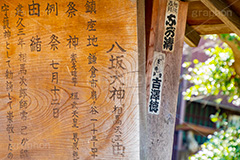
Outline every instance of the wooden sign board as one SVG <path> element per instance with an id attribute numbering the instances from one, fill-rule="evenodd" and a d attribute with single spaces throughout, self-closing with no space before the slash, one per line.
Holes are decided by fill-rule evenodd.
<path id="1" fill-rule="evenodd" d="M 154 52 L 153 62 L 152 67 L 152 73 L 151 78 L 149 98 L 148 105 L 148 113 L 153 114 L 159 115 L 160 107 L 161 103 L 162 91 L 163 82 L 164 72 L 165 58 L 165 54 L 164 54 L 160 52 Z"/>
<path id="2" fill-rule="evenodd" d="M 1 106 L 0 113 L 0 159 L 36 159 L 40 160 L 97 159 L 139 159 L 139 117 L 138 62 L 137 11 L 136 0 L 87 0 L 81 1 L 73 0 L 69 1 L 63 0 L 29 0 L 25 1 L 15 0 L 0 1 L 0 25 L 0 59 L 1 63 L 0 74 L 0 102 Z"/>
<path id="3" fill-rule="evenodd" d="M 164 29 L 163 44 L 163 51 L 172 52 L 174 51 L 174 49 L 176 38 L 177 20 L 178 19 L 179 1 L 177 0 L 168 0 L 167 2 L 166 13 L 164 27 L 165 31 Z"/>

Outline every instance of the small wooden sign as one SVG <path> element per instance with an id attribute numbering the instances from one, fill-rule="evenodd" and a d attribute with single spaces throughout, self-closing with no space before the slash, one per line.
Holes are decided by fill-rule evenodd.
<path id="1" fill-rule="evenodd" d="M 174 48 L 174 44 L 176 39 L 176 34 L 177 24 L 178 14 L 179 4 L 178 0 L 168 0 L 167 4 L 165 20 L 165 24 L 164 28 L 165 28 L 163 39 L 163 51 L 173 52 Z"/>
<path id="2" fill-rule="evenodd" d="M 158 115 L 159 113 L 161 103 L 161 99 L 163 82 L 164 71 L 165 59 L 165 54 L 164 54 L 160 52 L 154 52 L 154 56 L 152 68 L 152 74 L 150 86 L 149 102 L 148 107 L 148 111 L 150 114 L 154 114 Z"/>

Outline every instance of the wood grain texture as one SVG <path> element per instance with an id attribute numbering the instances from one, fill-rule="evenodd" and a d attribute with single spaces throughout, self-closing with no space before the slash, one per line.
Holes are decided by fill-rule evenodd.
<path id="1" fill-rule="evenodd" d="M 172 155 L 173 138 L 175 122 L 178 90 L 180 71 L 181 66 L 182 52 L 184 37 L 187 14 L 188 4 L 187 2 L 180 2 L 179 10 L 178 21 L 176 32 L 176 36 L 175 49 L 173 53 L 164 52 L 166 55 L 164 74 L 163 88 L 162 93 L 162 99 L 160 111 L 160 115 L 152 115 L 148 114 L 147 119 L 148 140 L 147 138 L 148 153 L 149 157 L 146 159 L 155 160 L 159 159 L 164 160 L 170 160 Z M 146 70 L 147 80 L 147 101 L 148 99 L 151 79 L 152 65 L 152 60 L 154 51 L 162 52 L 163 36 L 163 29 L 165 20 L 165 16 L 167 0 L 154 0 L 152 15 L 152 21 L 149 46 L 148 46 Z"/>
<path id="2" fill-rule="evenodd" d="M 238 35 L 240 35 L 240 19 L 238 15 L 230 8 L 231 6 L 231 4 L 229 5 L 223 1 L 217 0 L 202 0 L 200 1 L 207 6 L 213 13 L 216 13 L 216 16 L 228 26 L 232 31 Z"/>
<path id="3" fill-rule="evenodd" d="M 192 2 L 189 2 L 189 6 L 187 16 L 187 22 L 189 25 L 193 25 L 210 24 L 221 24 L 223 23 L 211 10 L 200 1 L 196 1 Z"/>
<path id="4" fill-rule="evenodd" d="M 92 124 L 91 119 L 93 118 L 97 119 L 96 126 L 97 131 L 96 135 L 98 140 L 96 144 L 98 151 L 96 159 L 123 159 L 136 160 L 140 158 L 139 115 L 139 74 L 138 70 L 140 64 L 139 57 L 144 57 L 144 52 L 138 52 L 138 45 L 144 46 L 144 41 L 138 42 L 137 29 L 137 4 L 136 0 L 120 0 L 110 1 L 106 0 L 96 1 L 97 10 L 96 14 L 90 14 L 85 12 L 85 3 L 88 1 L 80 1 L 74 0 L 68 1 L 60 0 L 56 1 L 52 0 L 35 0 L 35 3 L 40 3 L 40 16 L 30 16 L 28 10 L 28 4 L 32 4 L 32 1 L 9 0 L 0 1 L 0 7 L 5 4 L 9 5 L 9 24 L 12 34 L 8 41 L 10 49 L 9 52 L 11 68 L 14 74 L 13 79 L 13 90 L 11 94 L 13 101 L 12 105 L 14 116 L 13 121 L 14 131 L 11 142 L 13 146 L 12 150 L 15 159 L 20 159 L 21 141 L 23 137 L 21 134 L 21 125 L 27 125 L 28 151 L 28 156 L 24 159 L 39 160 L 68 160 L 73 159 L 73 132 L 77 132 L 79 140 L 78 151 L 80 159 L 94 159 L 91 155 Z M 6 129 L 7 125 L 7 112 L 11 109 L 7 106 L 8 96 L 6 89 L 6 82 L 5 73 L 8 68 L 6 53 L 6 40 L 4 37 L 2 23 L 5 12 L 0 12 L 1 25 L 0 32 L 0 58 L 1 62 L 0 71 L 0 105 L 0 159 L 7 159 L 9 139 Z M 124 56 L 123 61 L 123 65 L 126 70 L 120 69 L 119 71 L 124 77 L 120 79 L 125 85 L 121 87 L 125 90 L 125 99 L 121 101 L 110 99 L 112 87 L 110 83 L 114 80 L 110 77 L 115 75 L 115 71 L 109 69 L 111 54 L 115 56 L 120 54 Z M 27 56 L 26 60 L 27 98 L 29 104 L 27 108 L 28 114 L 28 120 L 22 121 L 20 117 L 19 100 L 20 78 L 19 71 L 20 67 L 19 56 L 19 52 L 24 52 Z M 112 140 L 114 137 L 116 124 L 113 109 L 115 105 L 120 106 L 120 103 L 124 105 L 123 111 L 119 119 L 122 121 L 121 128 L 122 136 L 121 134 L 122 142 L 126 148 L 123 156 L 121 155 L 113 155 L 113 145 Z M 51 102 L 55 96 L 51 90 L 54 86 L 51 80 L 53 70 L 51 66 L 52 60 L 59 63 L 59 67 L 58 71 L 59 77 L 57 86 L 60 90 L 57 95 L 59 102 L 59 118 L 53 118 Z M 22 50 L 18 43 L 17 29 L 16 24 L 19 19 L 15 15 L 15 9 L 20 2 L 23 7 L 23 23 L 25 26 L 24 31 L 26 35 L 20 36 L 24 39 L 25 45 Z M 98 80 L 96 88 L 91 87 L 90 80 L 90 71 L 91 66 L 88 62 L 89 53 L 96 53 L 97 59 L 95 66 L 98 70 L 96 79 Z M 79 93 L 79 99 L 77 100 L 78 110 L 78 121 L 79 129 L 72 128 L 72 102 L 71 95 L 74 91 Z M 71 74 L 71 59 L 70 57 L 72 53 L 77 54 L 77 85 L 73 86 Z M 37 35 L 41 38 L 42 44 L 41 52 L 31 52 L 30 47 L 30 40 Z M 96 105 L 99 113 L 94 116 L 90 114 L 91 107 L 93 103 L 91 99 L 91 91 L 96 89 L 97 95 Z M 47 3 L 54 4 L 58 2 L 58 16 L 53 14 L 47 15 L 45 11 Z M 69 35 L 73 36 L 76 35 L 79 39 L 79 44 L 76 49 L 67 47 Z M 77 11 L 76 15 L 71 18 L 67 15 L 68 6 L 69 2 L 75 2 Z M 51 40 L 50 38 L 53 34 L 57 36 L 60 43 L 57 50 L 53 51 L 49 44 Z M 98 39 L 98 47 L 88 46 L 88 35 L 95 35 Z M 96 31 L 92 32 L 87 31 L 87 24 L 90 19 L 97 21 L 96 27 Z M 117 46 L 116 41 L 126 52 L 122 53 Z M 116 44 L 111 53 L 106 52 L 111 49 L 113 44 Z M 118 80 L 114 86 L 119 87 Z"/>
<path id="5" fill-rule="evenodd" d="M 138 81 L 139 85 L 139 118 L 140 140 L 140 159 L 143 160 L 148 156 L 147 149 L 146 140 L 147 142 L 147 117 L 146 100 L 146 83 L 145 74 L 146 54 L 146 30 L 145 19 L 146 21 L 145 14 L 145 5 L 144 0 L 138 0 L 137 3 L 138 13 L 137 11 L 138 39 L 138 51 L 139 55 L 138 64 L 139 72 L 138 77 L 139 77 Z"/>
<path id="6" fill-rule="evenodd" d="M 191 27 L 201 35 L 212 34 L 220 34 L 229 33 L 233 33 L 233 32 L 227 25 L 223 24 L 211 24 L 209 25 L 192 25 Z"/>
<path id="7" fill-rule="evenodd" d="M 201 38 L 199 34 L 197 34 L 199 33 L 195 31 L 192 27 L 187 24 L 186 25 L 185 35 L 185 39 L 184 41 L 191 47 L 197 47 Z"/>
<path id="8" fill-rule="evenodd" d="M 230 4 L 230 8 L 239 16 L 240 16 L 240 1 L 231 0 L 227 0 L 225 1 L 229 6 Z"/>
<path id="9" fill-rule="evenodd" d="M 188 123 L 184 123 L 180 125 L 177 125 L 176 127 L 176 131 L 180 131 L 181 130 L 186 131 L 190 131 L 194 132 L 195 135 L 203 135 L 207 136 L 211 134 L 215 134 L 213 133 L 217 131 L 217 129 L 215 129 L 208 127 L 200 126 Z"/>

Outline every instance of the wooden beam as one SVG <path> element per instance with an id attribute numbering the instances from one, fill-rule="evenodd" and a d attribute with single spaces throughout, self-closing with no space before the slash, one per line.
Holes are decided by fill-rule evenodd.
<path id="1" fill-rule="evenodd" d="M 196 2 L 201 0 L 183 0 L 186 2 Z"/>
<path id="2" fill-rule="evenodd" d="M 197 34 L 199 33 L 195 31 L 192 27 L 187 24 L 186 25 L 185 36 L 184 41 L 191 47 L 197 47 L 201 38 L 199 34 Z"/>
<path id="3" fill-rule="evenodd" d="M 203 135 L 208 136 L 206 135 L 212 134 L 216 131 L 218 130 L 211 128 L 203 126 L 191 124 L 189 123 L 184 123 L 180 125 L 177 125 L 176 128 L 177 132 L 179 130 L 189 131 L 193 131 L 194 133 L 199 135 Z"/>
<path id="4" fill-rule="evenodd" d="M 144 74 L 145 76 L 146 50 L 146 39 L 145 18 L 145 5 L 144 0 L 137 0 L 137 19 L 138 45 L 138 57 L 139 61 L 138 66 L 138 75 L 139 91 L 141 91 L 137 94 L 139 94 L 139 115 L 140 121 L 139 119 L 140 126 L 139 124 L 140 134 L 139 132 L 140 138 L 139 146 L 140 152 L 140 159 L 146 159 L 147 151 L 146 147 L 146 143 L 147 137 L 146 139 L 147 133 L 147 111 L 145 105 L 146 107 L 146 98 L 145 100 L 146 94 L 146 84 Z"/>
<path id="5" fill-rule="evenodd" d="M 160 108 L 159 115 L 147 114 L 147 130 L 148 130 L 146 143 L 147 153 L 147 157 L 144 159 L 151 159 L 170 160 L 172 156 L 173 139 L 174 133 L 176 113 L 178 90 L 179 86 L 180 68 L 181 70 L 182 53 L 184 38 L 186 21 L 187 17 L 188 3 L 180 1 L 179 4 L 177 24 L 176 33 L 176 37 L 174 47 L 174 51 L 172 52 L 163 51 L 163 42 L 165 23 L 165 16 L 166 12 L 167 0 L 154 0 L 153 6 L 152 17 L 152 22 L 151 26 L 149 44 L 147 50 L 147 76 L 147 102 L 149 99 L 150 87 L 153 63 L 154 52 L 163 52 L 165 55 L 165 63 L 163 77 L 161 103 Z"/>
<path id="6" fill-rule="evenodd" d="M 146 37 L 146 46 L 150 45 L 149 44 L 149 40 L 151 28 L 152 15 L 153 1 L 154 0 L 145 0 L 145 18 L 146 16 L 145 21 L 145 29 L 146 33 L 145 31 Z"/>
<path id="7" fill-rule="evenodd" d="M 228 110 L 235 113 L 240 114 L 240 108 L 238 107 L 236 107 L 228 105 L 222 104 L 218 104 L 217 108 L 218 107 L 220 107 L 220 108 Z M 197 100 L 194 102 L 200 103 L 204 105 L 207 105 L 216 106 L 216 103 L 208 100 L 200 99 L 198 100 Z"/>
<path id="8" fill-rule="evenodd" d="M 234 32 L 239 36 L 240 36 L 240 19 L 239 17 L 234 11 L 229 8 L 231 5 L 226 4 L 224 1 L 220 0 L 201 0 L 202 3 L 207 7 L 223 22 Z"/>
<path id="9" fill-rule="evenodd" d="M 205 25 L 191 25 L 192 28 L 201 35 L 212 34 L 217 34 L 232 33 L 233 31 L 225 24 L 207 24 Z"/>

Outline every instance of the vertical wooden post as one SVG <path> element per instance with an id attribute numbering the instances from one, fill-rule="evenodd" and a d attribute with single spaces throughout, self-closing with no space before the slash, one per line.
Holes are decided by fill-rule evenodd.
<path id="1" fill-rule="evenodd" d="M 139 132 L 140 138 L 140 147 L 139 145 L 140 153 L 140 159 L 146 159 L 147 155 L 146 137 L 147 133 L 147 121 L 146 102 L 146 98 L 145 100 L 146 94 L 146 89 L 145 72 L 146 52 L 146 43 L 145 34 L 146 36 L 145 29 L 145 7 L 144 0 L 138 0 L 137 3 L 137 17 L 138 45 L 138 69 L 139 75 L 138 73 L 139 95 L 139 119 L 140 117 L 139 123 L 140 123 L 139 127 L 140 134 Z"/>
<path id="2" fill-rule="evenodd" d="M 143 158 L 153 160 L 157 159 L 164 160 L 170 160 L 172 156 L 172 152 L 173 140 L 177 101 L 179 82 L 180 70 L 181 66 L 182 54 L 183 45 L 186 22 L 188 6 L 188 2 L 179 2 L 179 5 L 177 23 L 176 34 L 173 52 L 163 51 L 163 37 L 165 32 L 164 27 L 165 23 L 166 11 L 168 0 L 154 0 L 153 5 L 152 14 L 152 18 L 149 42 L 147 57 L 146 75 L 147 77 L 147 104 L 149 98 L 151 78 L 152 74 L 152 68 L 154 52 L 161 52 L 165 54 L 165 64 L 163 73 L 164 77 L 162 84 L 162 91 L 159 114 L 151 114 L 147 113 L 147 150 L 148 156 Z"/>

